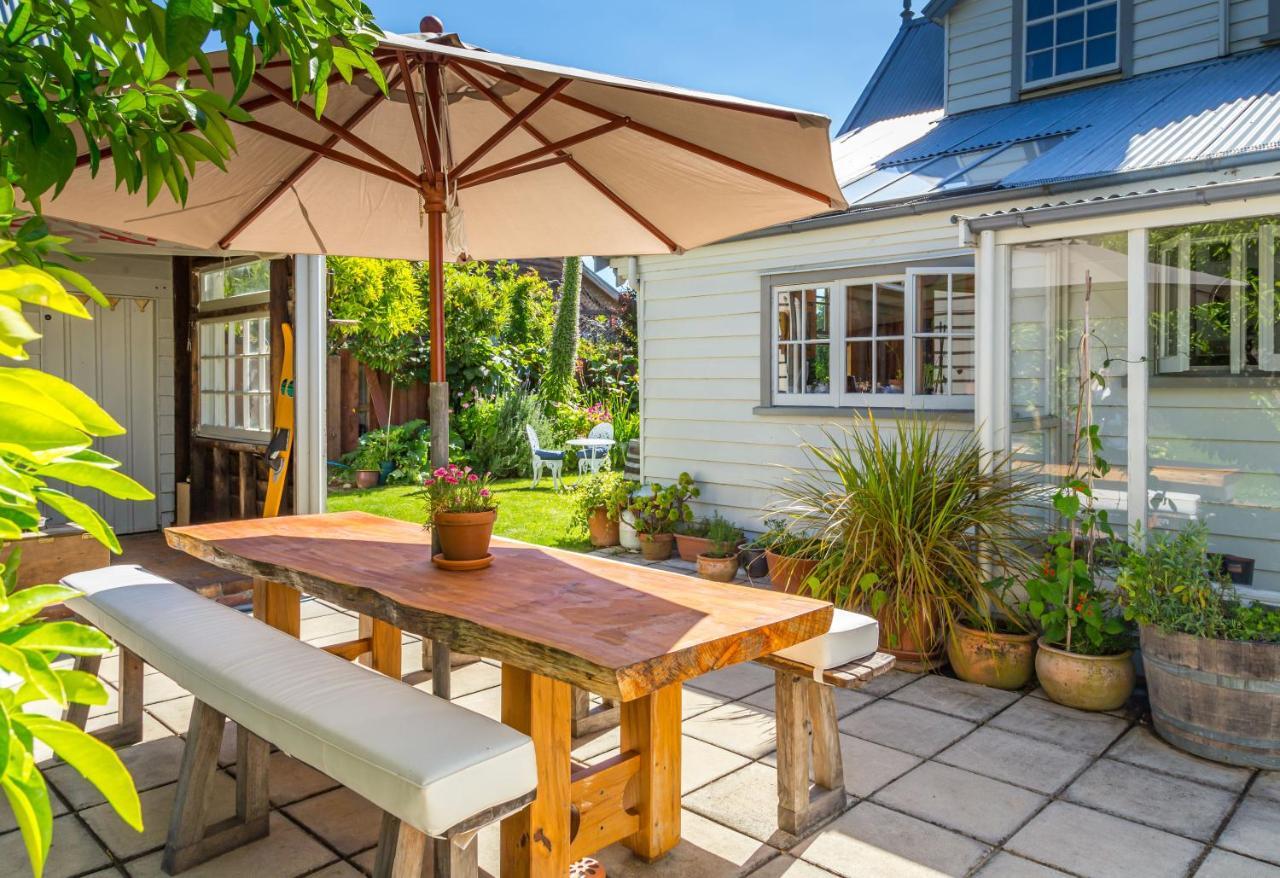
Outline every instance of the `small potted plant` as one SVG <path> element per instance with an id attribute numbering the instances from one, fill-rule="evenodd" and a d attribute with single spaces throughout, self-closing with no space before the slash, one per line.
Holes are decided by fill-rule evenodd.
<path id="1" fill-rule="evenodd" d="M 739 553 L 738 548 L 743 536 L 740 529 L 717 513 L 709 521 L 707 530 L 708 548 L 696 557 L 697 572 L 700 577 L 717 582 L 731 582 L 737 574 L 739 563 Z"/>
<path id="2" fill-rule="evenodd" d="M 804 590 L 806 582 L 814 573 L 820 557 L 820 547 L 814 539 L 782 529 L 774 534 L 765 551 L 768 573 L 771 585 L 774 590 L 798 595 Z"/>
<path id="3" fill-rule="evenodd" d="M 426 501 L 428 523 L 435 528 L 443 561 L 441 566 L 460 565 L 459 569 L 477 569 L 491 562 L 489 547 L 497 511 L 497 502 L 490 487 L 490 474 L 478 475 L 469 467 L 459 467 L 452 463 L 445 467 L 438 468 L 424 479 L 423 495 Z"/>
<path id="4" fill-rule="evenodd" d="M 587 530 L 591 544 L 596 547 L 606 547 L 618 545 L 620 536 L 620 517 L 627 504 L 635 483 L 626 480 L 621 472 L 605 470 L 582 478 L 570 489 L 570 499 L 573 505 L 572 524 L 577 528 Z"/>
<path id="5" fill-rule="evenodd" d="M 662 561 L 670 558 L 674 542 L 674 529 L 679 522 L 692 520 L 692 509 L 680 502 L 682 491 L 678 485 L 672 485 L 665 488 L 653 483 L 647 492 L 632 499 L 630 509 L 639 541 L 641 554 L 648 561 Z"/>
<path id="6" fill-rule="evenodd" d="M 1012 577 L 998 577 L 984 583 L 985 600 L 974 601 L 972 609 L 959 612 L 951 627 L 947 643 L 947 655 L 953 671 L 962 680 L 1001 689 L 1014 690 L 1023 688 L 1034 676 L 1035 639 L 1034 624 L 1010 594 L 1017 584 Z"/>
<path id="7" fill-rule="evenodd" d="M 361 437 L 359 446 L 351 452 L 344 456 L 343 460 L 354 474 L 355 487 L 366 489 L 378 486 L 381 476 L 381 468 L 384 457 L 383 448 L 375 441 L 365 441 L 365 437 Z"/>
<path id="8" fill-rule="evenodd" d="M 1280 678 L 1280 609 L 1240 601 L 1219 557 L 1208 553 L 1208 531 L 1202 523 L 1194 523 L 1175 534 L 1148 533 L 1145 546 L 1120 552 L 1117 588 L 1126 617 L 1139 623 L 1147 687 L 1155 732 L 1173 745 L 1202 757 L 1253 768 L 1280 767 L 1280 693 L 1273 684 Z"/>
<path id="9" fill-rule="evenodd" d="M 708 535 L 710 521 L 705 518 L 696 518 L 690 521 L 679 523 L 675 530 L 675 541 L 676 551 L 681 560 L 689 562 L 696 562 L 698 556 L 707 551 L 710 546 Z"/>
<path id="10" fill-rule="evenodd" d="M 766 551 L 776 540 L 785 527 L 785 518 L 774 517 L 765 520 L 766 531 L 740 544 L 741 563 L 749 579 L 762 579 L 768 576 L 768 562 Z"/>

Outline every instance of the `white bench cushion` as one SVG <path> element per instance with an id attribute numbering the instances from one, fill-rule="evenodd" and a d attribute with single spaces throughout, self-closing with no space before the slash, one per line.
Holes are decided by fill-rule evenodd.
<path id="1" fill-rule="evenodd" d="M 828 633 L 777 652 L 778 656 L 823 670 L 834 668 L 874 654 L 878 647 L 878 624 L 874 618 L 837 608 L 834 612 L 831 628 Z"/>
<path id="2" fill-rule="evenodd" d="M 305 644 L 284 633 L 136 566 L 120 565 L 67 576 L 63 582 L 86 593 L 67 602 L 69 607 L 210 706 L 428 835 L 436 836 L 476 815 L 525 795 L 536 787 L 536 762 L 531 738 L 507 726 Z"/>

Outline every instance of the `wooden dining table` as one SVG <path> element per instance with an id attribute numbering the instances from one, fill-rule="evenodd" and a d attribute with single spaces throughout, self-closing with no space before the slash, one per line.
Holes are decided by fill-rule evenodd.
<path id="1" fill-rule="evenodd" d="M 707 581 L 669 571 L 504 539 L 493 540 L 491 567 L 473 572 L 446 571 L 434 566 L 428 528 L 356 511 L 174 527 L 165 530 L 169 545 L 208 562 L 255 578 L 255 616 L 297 637 L 300 632 L 299 597 L 305 593 L 374 619 L 368 636 L 325 648 L 348 659 L 371 653 L 373 668 L 399 677 L 400 630 L 502 663 L 501 721 L 532 736 L 537 756 L 538 792 L 532 805 L 501 825 L 501 875 L 505 878 L 565 878 L 572 863 L 619 840 L 645 861 L 657 860 L 680 841 L 681 683 L 714 670 L 758 658 L 827 632 L 832 618 L 831 604 L 793 595 Z M 589 768 L 570 761 L 573 686 L 621 701 L 620 752 Z"/>

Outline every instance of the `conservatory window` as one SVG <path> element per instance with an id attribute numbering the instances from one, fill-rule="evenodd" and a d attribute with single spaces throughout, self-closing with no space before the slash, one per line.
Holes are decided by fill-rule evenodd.
<path id="1" fill-rule="evenodd" d="M 270 437 L 271 425 L 271 405 L 270 318 L 266 312 L 237 316 L 230 319 L 209 319 L 200 321 L 197 336 L 200 392 L 198 426 L 199 434 L 211 437 L 263 441 Z"/>
<path id="2" fill-rule="evenodd" d="M 198 275 L 200 310 L 209 310 L 224 307 L 237 307 L 268 302 L 270 290 L 270 262 L 262 259 L 228 261 L 217 267 L 201 270 Z"/>
<path id="3" fill-rule="evenodd" d="M 1157 371 L 1162 374 L 1237 374 L 1280 371 L 1280 334 L 1277 330 L 1276 293 L 1277 268 L 1276 235 L 1280 222 L 1273 218 L 1152 230 L 1149 272 L 1153 273 L 1155 342 Z"/>
<path id="4" fill-rule="evenodd" d="M 1119 68 L 1119 0 L 1024 0 L 1024 59 L 1023 82 L 1027 86 L 1049 84 L 1089 74 L 1103 73 Z"/>
<path id="5" fill-rule="evenodd" d="M 974 289 L 972 269 L 914 269 L 899 275 L 841 280 L 827 286 L 773 287 L 773 405 L 808 405 L 943 408 L 971 408 L 974 389 Z"/>

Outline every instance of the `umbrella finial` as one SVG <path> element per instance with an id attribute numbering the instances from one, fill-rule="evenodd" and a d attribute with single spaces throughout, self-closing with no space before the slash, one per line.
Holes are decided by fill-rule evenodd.
<path id="1" fill-rule="evenodd" d="M 421 18 L 419 27 L 420 33 L 427 34 L 444 34 L 444 25 L 439 17 L 432 15 L 428 15 Z"/>

